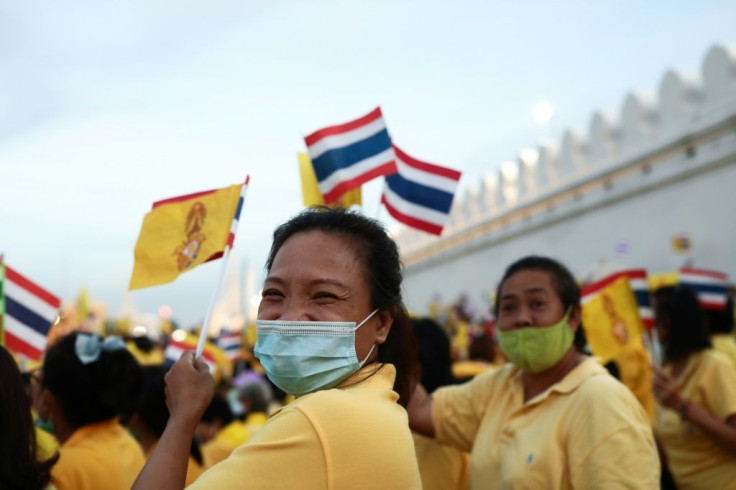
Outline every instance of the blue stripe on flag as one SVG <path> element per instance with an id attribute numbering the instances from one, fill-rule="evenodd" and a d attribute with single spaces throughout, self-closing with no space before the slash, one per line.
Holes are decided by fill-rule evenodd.
<path id="1" fill-rule="evenodd" d="M 392 191 L 407 201 L 435 210 L 442 213 L 449 213 L 453 199 L 453 194 L 446 192 L 408 180 L 398 174 L 386 176 L 385 180 L 388 186 Z"/>
<path id="2" fill-rule="evenodd" d="M 648 291 L 642 290 L 634 290 L 634 292 L 636 299 L 638 305 L 643 306 L 650 306 L 650 296 Z"/>
<path id="3" fill-rule="evenodd" d="M 682 282 L 679 284 L 683 287 L 691 289 L 701 293 L 726 294 L 726 289 L 725 285 L 718 285 L 695 283 Z"/>
<path id="4" fill-rule="evenodd" d="M 239 220 L 244 201 L 244 199 L 242 195 L 239 198 L 239 199 L 237 207 L 234 218 L 235 221 Z"/>
<path id="5" fill-rule="evenodd" d="M 383 130 L 365 139 L 344 147 L 332 149 L 324 153 L 317 158 L 313 160 L 313 165 L 317 179 L 320 182 L 326 179 L 336 170 L 348 167 L 352 165 L 391 148 L 391 142 L 387 130 Z"/>
<path id="6" fill-rule="evenodd" d="M 50 328 L 51 324 L 48 320 L 29 309 L 22 304 L 16 301 L 12 297 L 5 295 L 6 314 L 9 316 L 14 318 L 21 323 L 38 332 L 43 335 L 47 335 Z"/>

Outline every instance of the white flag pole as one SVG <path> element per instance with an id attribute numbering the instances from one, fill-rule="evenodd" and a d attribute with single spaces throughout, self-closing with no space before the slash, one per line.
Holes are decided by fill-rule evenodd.
<path id="1" fill-rule="evenodd" d="M 218 278 L 214 289 L 211 296 L 210 301 L 200 333 L 195 355 L 195 359 L 201 357 L 203 352 L 209 329 L 209 325 L 213 311 L 223 285 L 226 274 L 227 265 L 235 234 L 244 202 L 245 195 L 249 182 L 249 176 L 247 176 L 242 186 L 237 209 L 230 230 L 230 236 L 223 252 L 222 262 Z"/>

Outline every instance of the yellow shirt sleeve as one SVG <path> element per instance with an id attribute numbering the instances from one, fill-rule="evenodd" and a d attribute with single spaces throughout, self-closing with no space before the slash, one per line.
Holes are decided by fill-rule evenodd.
<path id="1" fill-rule="evenodd" d="M 246 487 L 251 488 L 327 488 L 325 457 L 317 433 L 307 418 L 298 410 L 285 410 L 276 415 L 245 445 L 239 447 L 233 451 L 229 458 L 206 471 L 188 488 L 197 489 Z"/>
<path id="2" fill-rule="evenodd" d="M 435 429 L 435 437 L 438 442 L 454 446 L 466 452 L 471 451 L 479 427 L 488 405 L 488 400 L 493 392 L 493 386 L 498 374 L 506 373 L 508 365 L 494 371 L 482 374 L 461 385 L 444 387 L 437 390 L 432 394 L 432 418 Z"/>
<path id="3" fill-rule="evenodd" d="M 572 487 L 582 489 L 659 488 L 660 464 L 652 432 L 645 411 L 627 388 L 609 376 L 596 376 L 594 380 L 584 383 L 580 386 L 579 403 L 572 407 L 566 425 L 571 428 L 566 449 L 569 464 Z"/>
<path id="4" fill-rule="evenodd" d="M 732 415 L 736 415 L 736 370 L 732 362 L 724 354 L 711 350 L 711 355 L 702 357 L 706 363 L 698 388 L 706 409 L 718 419 L 725 422 Z"/>

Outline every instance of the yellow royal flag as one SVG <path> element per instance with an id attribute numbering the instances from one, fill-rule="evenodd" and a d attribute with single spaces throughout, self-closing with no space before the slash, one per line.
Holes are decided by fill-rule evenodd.
<path id="1" fill-rule="evenodd" d="M 622 276 L 601 290 L 591 299 L 583 304 L 582 311 L 582 320 L 588 342 L 594 355 L 600 357 L 602 365 L 616 358 L 624 347 L 642 342 L 643 325 L 638 312 L 638 305 L 627 276 Z"/>
<path id="2" fill-rule="evenodd" d="M 299 152 L 298 155 L 299 165 L 302 183 L 302 189 L 304 206 L 324 205 L 325 203 L 319 188 L 315 172 L 311 161 L 308 154 Z M 341 206 L 347 209 L 352 205 L 362 205 L 361 187 L 358 187 L 343 194 L 337 202 L 329 207 Z"/>
<path id="3" fill-rule="evenodd" d="M 239 202 L 241 185 L 233 185 L 225 188 L 177 197 L 156 202 L 150 212 L 146 214 L 135 248 L 135 263 L 128 290 L 138 289 L 168 283 L 174 280 L 181 274 L 205 262 L 221 257 L 230 235 L 230 230 Z"/>

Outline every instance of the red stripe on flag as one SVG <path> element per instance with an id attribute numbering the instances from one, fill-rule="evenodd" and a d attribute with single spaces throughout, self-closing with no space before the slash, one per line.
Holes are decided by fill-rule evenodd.
<path id="1" fill-rule="evenodd" d="M 442 231 L 442 227 L 413 217 L 400 212 L 389 203 L 383 195 L 381 201 L 385 205 L 389 213 L 397 220 L 407 225 L 427 232 L 436 235 L 440 235 Z"/>
<path id="2" fill-rule="evenodd" d="M 380 107 L 378 107 L 368 114 L 360 118 L 343 124 L 331 126 L 321 129 L 305 137 L 306 146 L 311 146 L 320 140 L 326 137 L 341 134 L 358 128 L 368 124 L 381 117 L 382 115 Z"/>
<path id="3" fill-rule="evenodd" d="M 153 202 L 152 209 L 164 204 L 186 201 L 202 196 L 216 192 L 222 189 L 212 189 L 214 190 L 203 191 L 175 197 Z"/>
<path id="4" fill-rule="evenodd" d="M 21 354 L 30 359 L 36 360 L 40 360 L 44 353 L 7 330 L 5 332 L 5 346 L 8 350 L 17 354 Z"/>
<path id="5" fill-rule="evenodd" d="M 61 300 L 46 290 L 29 279 L 23 276 L 13 269 L 6 265 L 5 266 L 6 276 L 7 280 L 14 283 L 55 308 L 60 308 L 61 304 Z"/>
<path id="6" fill-rule="evenodd" d="M 226 245 L 232 247 L 234 243 L 234 239 L 235 237 L 234 233 L 230 232 L 227 240 Z"/>
<path id="7" fill-rule="evenodd" d="M 714 279 L 725 281 L 727 280 L 727 274 L 721 272 L 701 269 L 684 268 L 680 270 L 680 274 L 685 274 L 692 275 L 708 277 Z"/>
<path id="8" fill-rule="evenodd" d="M 461 172 L 455 170 L 450 168 L 444 167 L 429 163 L 420 161 L 408 155 L 395 145 L 392 145 L 398 158 L 404 163 L 411 167 L 430 173 L 443 176 L 455 180 L 459 180 L 461 176 Z"/>
<path id="9" fill-rule="evenodd" d="M 593 294 L 602 289 L 608 286 L 617 280 L 624 276 L 628 277 L 627 271 L 622 271 L 608 276 L 603 279 L 591 284 L 586 285 L 581 288 L 581 296 L 584 297 Z"/>
<path id="10" fill-rule="evenodd" d="M 338 201 L 343 194 L 379 176 L 392 174 L 397 172 L 397 166 L 395 161 L 393 160 L 384 164 L 354 178 L 349 180 L 343 181 L 326 194 L 322 195 L 326 205 L 333 204 Z"/>

